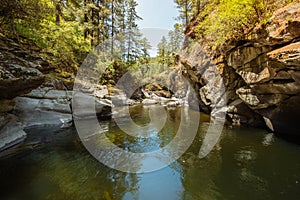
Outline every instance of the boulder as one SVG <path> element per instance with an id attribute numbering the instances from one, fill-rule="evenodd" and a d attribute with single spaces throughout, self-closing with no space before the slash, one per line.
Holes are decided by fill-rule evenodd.
<path id="1" fill-rule="evenodd" d="M 278 49 L 276 49 L 272 51 L 267 54 L 269 58 L 283 64 L 282 66 L 284 66 L 292 69 L 296 69 L 300 70 L 300 42 L 298 42 L 290 44 Z M 300 26 L 300 23 L 299 24 Z"/>
<path id="2" fill-rule="evenodd" d="M 275 12 L 265 27 L 258 27 L 257 31 L 254 33 L 252 37 L 254 41 L 260 44 L 268 46 L 285 44 L 290 42 L 296 38 L 300 37 L 300 3 L 296 2 L 283 7 Z"/>
<path id="3" fill-rule="evenodd" d="M 132 100 L 134 99 L 130 99 L 124 94 L 114 94 L 112 95 L 106 96 L 106 98 L 110 99 L 112 102 L 113 106 L 118 107 L 127 106 L 131 106 L 137 104 L 138 101 Z"/>
<path id="4" fill-rule="evenodd" d="M 235 69 L 248 63 L 252 61 L 264 53 L 268 52 L 270 48 L 264 47 L 245 46 L 242 46 L 237 48 L 230 53 L 227 58 L 227 64 Z"/>
<path id="5" fill-rule="evenodd" d="M 171 101 L 169 102 L 165 105 L 169 108 L 173 108 L 176 107 L 180 105 L 180 102 L 178 101 Z"/>
<path id="6" fill-rule="evenodd" d="M 15 101 L 13 100 L 7 100 L 3 99 L 1 100 L 0 101 L 0 113 L 7 113 L 13 111 L 15 107 Z"/>
<path id="7" fill-rule="evenodd" d="M 93 96 L 80 92 L 75 92 L 73 97 L 72 104 L 73 116 L 79 119 L 83 119 L 96 116 L 102 119 L 110 118 L 111 116 L 112 101 L 105 99 L 99 99 Z"/>
<path id="8" fill-rule="evenodd" d="M 151 105 L 158 104 L 158 101 L 157 101 L 153 99 L 144 99 L 142 102 L 142 104 L 147 105 Z"/>
<path id="9" fill-rule="evenodd" d="M 70 107 L 70 103 L 60 103 L 55 100 L 47 99 L 35 99 L 24 97 L 16 97 L 16 107 L 14 113 L 18 117 L 24 128 L 41 127 L 48 126 L 59 127 L 63 128 L 64 127 L 70 127 L 72 124 L 72 116 Z"/>
<path id="10" fill-rule="evenodd" d="M 107 96 L 109 95 L 108 89 L 107 86 L 101 86 L 103 85 L 99 86 L 95 89 L 93 96 L 97 97 L 98 98 L 102 99 Z"/>
<path id="11" fill-rule="evenodd" d="M 9 148 L 25 140 L 26 138 L 26 134 L 23 129 L 22 123 L 20 123 L 16 117 L 12 115 L 5 115 L 7 116 L 3 117 L 6 123 L 4 124 L 6 125 L 1 128 L 0 126 L 0 152 Z"/>
<path id="12" fill-rule="evenodd" d="M 300 109 L 299 102 L 300 104 L 300 95 L 296 96 L 293 96 L 286 100 L 281 102 L 281 103 L 276 105 L 276 107 L 267 109 L 258 110 L 257 112 L 261 114 L 264 118 L 268 119 L 268 127 L 276 133 L 282 136 L 289 138 L 295 138 L 300 139 L 299 129 Z"/>
<path id="13" fill-rule="evenodd" d="M 36 69 L 24 67 L 16 64 L 9 64 L 5 66 L 1 65 L 1 62 L 0 64 L 0 99 L 11 99 L 22 94 L 27 93 L 36 88 L 43 83 L 44 79 L 44 75 Z"/>

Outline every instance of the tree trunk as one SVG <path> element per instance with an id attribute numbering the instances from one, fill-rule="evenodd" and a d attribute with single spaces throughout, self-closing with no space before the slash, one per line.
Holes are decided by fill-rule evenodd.
<path id="1" fill-rule="evenodd" d="M 113 56 L 114 52 L 114 34 L 115 28 L 114 26 L 115 20 L 114 16 L 115 18 L 114 14 L 115 16 L 114 9 L 115 9 L 114 6 L 114 0 L 112 0 L 112 5 L 111 9 L 112 15 L 112 23 L 111 38 L 111 53 Z"/>
<path id="2" fill-rule="evenodd" d="M 197 12 L 197 16 L 200 12 L 201 7 L 200 0 L 197 0 L 197 6 L 196 4 Z"/>
<path id="3" fill-rule="evenodd" d="M 94 45 L 94 28 L 93 26 L 91 30 L 90 29 L 91 41 L 91 47 L 95 46 Z M 92 12 L 91 17 L 91 21 L 94 27 L 95 24 L 94 24 L 95 10 L 93 7 L 91 11 Z"/>
<path id="4" fill-rule="evenodd" d="M 100 9 L 101 11 L 100 6 L 100 0 L 97 0 L 97 8 L 99 9 L 97 13 L 97 37 L 96 35 L 97 39 L 97 45 L 101 44 L 100 43 L 100 27 L 99 29 L 100 21 Z"/>
<path id="5" fill-rule="evenodd" d="M 188 25 L 188 0 L 185 0 L 185 25 L 186 23 L 185 27 L 189 26 Z"/>
<path id="6" fill-rule="evenodd" d="M 56 6 L 56 24 L 59 25 L 61 20 L 60 18 L 61 16 L 61 8 L 60 3 L 57 3 Z"/>
<path id="7" fill-rule="evenodd" d="M 89 11 L 86 10 L 84 14 L 84 23 L 88 23 L 88 16 L 87 12 Z M 86 40 L 88 36 L 88 32 L 89 32 L 87 28 L 85 28 L 84 33 L 84 37 Z M 87 6 L 87 0 L 84 0 L 84 8 L 88 7 Z"/>

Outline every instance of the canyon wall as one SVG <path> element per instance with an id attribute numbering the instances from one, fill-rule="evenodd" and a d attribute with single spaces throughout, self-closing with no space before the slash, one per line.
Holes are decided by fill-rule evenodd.
<path id="1" fill-rule="evenodd" d="M 214 52 L 205 46 L 205 41 L 201 41 L 191 42 L 187 40 L 178 58 L 180 68 L 183 73 L 191 82 L 197 92 L 201 110 L 205 112 L 209 112 L 217 105 L 213 101 L 220 101 L 226 99 L 227 118 L 234 125 L 245 124 L 258 127 L 267 127 L 273 132 L 291 138 L 295 137 L 300 138 L 300 125 L 299 121 L 300 117 L 300 3 L 295 3 L 287 6 L 276 11 L 271 18 L 266 24 L 256 27 L 248 39 L 224 45 L 221 51 Z M 186 31 L 188 37 L 193 38 L 195 33 L 193 32 L 198 22 L 192 22 L 190 27 Z M 213 90 L 221 81 L 227 91 L 221 95 Z"/>

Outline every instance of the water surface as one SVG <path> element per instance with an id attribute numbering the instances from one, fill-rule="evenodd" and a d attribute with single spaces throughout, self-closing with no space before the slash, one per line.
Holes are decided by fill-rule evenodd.
<path id="1" fill-rule="evenodd" d="M 81 143 L 74 128 L 49 134 L 49 128 L 30 130 L 27 143 L 31 143 L 42 138 L 43 144 L 28 153 L 13 157 L 0 160 L 0 199 L 80 199 L 129 200 L 133 199 L 144 200 L 187 200 L 234 199 L 238 200 L 245 199 L 300 199 L 300 146 L 285 141 L 270 135 L 266 131 L 252 128 L 237 128 L 225 127 L 220 141 L 212 152 L 205 159 L 199 159 L 198 154 L 205 132 L 209 125 L 209 117 L 203 114 L 199 126 L 198 133 L 194 142 L 187 152 L 171 165 L 158 171 L 144 174 L 133 174 L 116 171 L 107 167 L 100 163 L 88 153 Z M 176 133 L 180 119 L 181 113 L 180 109 L 168 110 L 168 120 L 163 130 L 149 139 L 138 139 L 130 137 L 121 131 L 113 121 L 101 121 L 102 125 L 106 127 L 106 134 L 112 142 L 121 147 L 132 151 L 143 152 L 152 151 L 169 143 Z M 149 123 L 148 109 L 141 106 L 131 108 L 131 115 L 136 123 L 142 125 Z"/>

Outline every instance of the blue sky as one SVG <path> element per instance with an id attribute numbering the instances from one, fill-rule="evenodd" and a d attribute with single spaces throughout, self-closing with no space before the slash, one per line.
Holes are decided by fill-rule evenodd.
<path id="1" fill-rule="evenodd" d="M 161 41 L 162 36 L 167 35 L 168 31 L 173 29 L 174 24 L 176 23 L 175 19 L 179 15 L 175 5 L 174 0 L 137 0 L 138 5 L 137 10 L 139 16 L 144 19 L 137 22 L 141 30 L 144 35 L 149 41 L 153 49 L 150 52 L 151 56 L 154 57 L 157 51 L 157 44 Z"/>
<path id="2" fill-rule="evenodd" d="M 175 5 L 174 0 L 137 0 L 138 5 L 137 10 L 138 14 L 144 19 L 138 22 L 140 28 L 158 28 L 172 30 L 175 23 L 175 22 L 174 18 L 178 16 L 178 12 Z"/>

